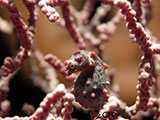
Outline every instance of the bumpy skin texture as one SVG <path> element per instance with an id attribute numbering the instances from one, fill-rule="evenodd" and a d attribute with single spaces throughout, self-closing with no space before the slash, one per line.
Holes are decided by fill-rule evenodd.
<path id="1" fill-rule="evenodd" d="M 80 103 L 83 107 L 93 109 L 100 109 L 107 101 L 108 96 L 106 88 L 105 73 L 104 66 L 103 68 L 103 63 L 99 57 L 93 52 L 80 51 L 76 51 L 72 56 L 70 59 L 65 62 L 68 75 L 69 74 L 70 74 L 77 71 L 82 71 L 79 75 L 75 82 L 74 90 L 73 92 L 75 95 L 76 101 Z"/>

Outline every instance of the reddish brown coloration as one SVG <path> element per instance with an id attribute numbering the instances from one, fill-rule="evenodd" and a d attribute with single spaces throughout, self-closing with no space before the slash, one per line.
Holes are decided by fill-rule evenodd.
<path id="1" fill-rule="evenodd" d="M 89 66 L 91 69 L 94 65 L 95 64 L 91 62 L 90 64 L 89 62 Z"/>
<path id="2" fill-rule="evenodd" d="M 23 112 L 28 115 L 32 115 L 35 111 L 35 108 L 31 105 L 27 103 L 25 103 L 22 108 Z"/>
<path id="3" fill-rule="evenodd" d="M 65 71 L 65 67 L 63 63 L 55 56 L 50 54 L 49 54 L 45 56 L 45 61 L 46 61 L 56 69 L 63 75 L 64 75 L 64 77 L 68 80 L 72 82 L 76 79 L 76 75 L 73 74 L 72 76 L 68 76 Z M 69 66 L 73 63 L 71 62 L 67 62 L 66 60 L 65 64 L 68 64 Z"/>
<path id="4" fill-rule="evenodd" d="M 97 58 L 96 57 L 96 54 L 94 52 L 90 52 L 92 53 L 90 54 L 93 59 Z"/>
<path id="5" fill-rule="evenodd" d="M 103 65 L 104 69 L 107 69 L 108 67 L 108 65 L 104 64 Z"/>
<path id="6" fill-rule="evenodd" d="M 9 34 L 16 32 L 19 43 L 19 50 L 13 58 L 6 56 L 2 65 L 0 68 L 0 120 L 72 120 L 73 104 L 76 109 L 80 109 L 86 112 L 85 108 L 89 108 L 90 114 L 92 120 L 99 118 L 100 120 L 109 119 L 109 120 L 118 119 L 141 120 L 146 117 L 153 117 L 154 120 L 160 120 L 160 109 L 159 111 L 160 98 L 158 95 L 158 88 L 157 79 L 160 66 L 160 45 L 147 26 L 152 17 L 152 9 L 151 0 L 86 0 L 81 10 L 77 11 L 73 6 L 70 0 L 22 0 L 29 13 L 28 22 L 27 24 L 23 18 L 22 14 L 17 7 L 14 0 L 0 0 L 0 7 L 6 7 L 10 15 L 10 20 L 12 24 L 0 17 L 0 30 L 2 33 Z M 105 41 L 109 41 L 110 36 L 115 33 L 118 22 L 119 24 L 124 17 L 126 22 L 126 26 L 129 30 L 131 40 L 139 46 L 142 54 L 138 71 L 138 78 L 137 91 L 138 95 L 135 104 L 128 106 L 118 98 L 116 85 L 113 84 L 114 70 L 109 68 L 103 61 L 103 44 Z M 79 49 L 75 51 L 70 59 L 65 62 L 65 66 L 62 61 L 54 55 L 50 54 L 43 56 L 34 43 L 34 38 L 36 31 L 36 22 L 38 18 L 38 5 L 41 11 L 46 15 L 50 22 L 54 22 L 67 30 Z M 23 111 L 30 116 L 24 117 L 15 116 L 13 117 L 6 117 L 9 113 L 10 105 L 12 105 L 12 101 L 7 100 L 10 87 L 10 82 L 11 80 L 23 65 L 28 58 L 31 71 L 31 78 L 33 79 L 33 83 L 40 88 L 47 94 L 40 104 L 40 106 L 35 110 L 33 106 L 28 104 L 24 104 Z M 64 79 L 68 80 L 74 84 L 70 88 L 66 89 L 64 85 L 60 83 L 56 74 L 55 69 L 64 76 Z M 112 6 L 119 8 L 113 17 L 109 15 L 112 10 Z M 62 19 L 59 14 L 54 7 L 60 7 L 63 17 Z M 110 113 L 111 116 L 103 116 L 105 113 Z M 73 73 L 80 71 L 79 75 Z M 89 53 L 86 49 L 90 48 Z M 108 84 L 109 88 L 105 89 Z M 60 17 L 59 21 L 56 20 Z M 108 18 L 108 16 L 113 18 Z"/>
<path id="7" fill-rule="evenodd" d="M 102 108 L 103 104 L 105 104 L 106 101 L 107 103 L 107 92 L 102 92 L 105 91 L 106 91 L 106 84 L 102 84 L 105 82 L 105 74 L 102 61 L 100 59 L 94 52 L 80 51 L 81 52 L 77 51 L 79 52 L 74 52 L 74 53 L 70 59 L 65 62 L 65 63 L 69 63 L 67 64 L 66 65 L 67 73 L 71 73 L 79 71 L 82 71 L 75 82 L 74 91 L 75 91 L 74 94 L 77 102 L 78 102 L 84 107 L 92 109 L 98 109 Z M 77 62 L 77 58 L 81 58 L 81 63 Z M 72 64 L 68 64 L 70 63 L 72 63 Z M 86 64 L 81 64 L 84 63 Z M 92 104 L 93 103 L 95 104 Z"/>
<path id="8" fill-rule="evenodd" d="M 77 58 L 75 59 L 78 63 L 82 62 L 82 57 Z"/>
<path id="9" fill-rule="evenodd" d="M 91 98 L 94 99 L 95 99 L 96 96 L 95 93 L 91 93 Z"/>
<path id="10" fill-rule="evenodd" d="M 85 98 L 87 94 L 87 92 L 85 91 L 83 91 L 82 94 Z M 75 94 L 75 93 L 74 92 L 74 94 Z"/>

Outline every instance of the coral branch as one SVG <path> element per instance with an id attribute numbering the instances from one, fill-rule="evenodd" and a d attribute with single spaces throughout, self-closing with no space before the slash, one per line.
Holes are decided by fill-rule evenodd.
<path id="1" fill-rule="evenodd" d="M 127 25 L 126 25 L 128 28 L 130 32 L 130 33 L 134 35 L 136 39 L 136 41 L 139 45 L 143 52 L 146 53 L 144 52 L 149 53 L 150 51 L 150 47 L 152 46 L 152 42 L 151 42 L 152 40 L 150 36 L 144 31 L 144 29 L 141 24 L 137 22 L 136 16 L 136 12 L 133 10 L 131 5 L 130 2 L 129 2 L 125 0 L 121 1 L 122 0 L 115 0 L 114 2 L 114 6 L 115 5 L 121 9 L 121 13 L 126 16 Z"/>
<path id="2" fill-rule="evenodd" d="M 59 18 L 59 14 L 58 13 L 55 9 L 56 8 L 52 8 L 63 3 L 65 1 L 63 0 L 52 0 L 54 1 L 48 0 L 40 0 L 38 4 L 38 5 L 41 9 L 41 10 L 45 15 L 46 13 L 46 15 L 48 18 L 50 22 L 54 22 Z"/>
<path id="3" fill-rule="evenodd" d="M 87 0 L 82 10 L 81 9 L 82 23 L 87 24 L 91 15 L 91 14 L 93 11 L 95 6 L 96 0 Z"/>
<path id="4" fill-rule="evenodd" d="M 66 91 L 66 90 L 63 84 L 59 84 L 56 89 L 52 92 L 47 94 L 47 95 L 40 104 L 40 106 L 30 118 L 36 120 L 42 119 L 40 120 L 45 120 L 48 115 L 49 110 L 51 109 L 51 105 L 56 103 L 58 99 L 59 99 L 63 96 L 65 95 Z"/>
<path id="5" fill-rule="evenodd" d="M 22 106 L 22 110 L 25 114 L 30 115 L 34 113 L 35 112 L 35 108 L 31 105 L 27 103 L 24 103 L 23 108 Z"/>
<path id="6" fill-rule="evenodd" d="M 66 70 L 64 65 L 56 56 L 49 54 L 45 56 L 45 60 L 57 70 L 63 75 L 64 75 L 64 77 L 68 80 L 72 82 L 74 82 L 75 78 L 76 80 L 76 75 L 73 75 L 69 76 L 66 74 Z"/>
<path id="7" fill-rule="evenodd" d="M 138 82 L 139 82 L 137 86 L 138 91 L 139 95 L 137 98 L 136 107 L 136 111 L 142 110 L 146 111 L 144 110 L 148 109 L 148 106 L 147 105 L 149 101 L 150 95 L 149 91 L 150 85 L 151 87 L 154 83 L 155 85 L 155 77 L 154 79 L 151 73 L 153 68 L 152 69 L 153 64 L 152 57 L 148 55 L 144 55 L 142 58 L 139 70 L 138 74 L 139 72 Z"/>
<path id="8" fill-rule="evenodd" d="M 4 5 L 8 5 L 8 0 L 0 0 L 0 6 Z"/>
<path id="9" fill-rule="evenodd" d="M 73 94 L 67 93 L 63 98 L 63 100 L 64 108 L 61 110 L 63 115 L 63 119 L 66 120 L 71 120 L 72 117 L 71 116 L 72 111 L 73 113 L 73 108 L 72 103 L 74 100 L 75 99 Z"/>
<path id="10" fill-rule="evenodd" d="M 73 120 L 77 110 L 82 110 L 85 114 L 90 115 L 91 120 L 113 120 L 118 119 L 141 120 L 144 118 L 152 118 L 156 120 L 160 119 L 160 111 L 159 107 L 160 101 L 158 85 L 159 72 L 160 68 L 160 45 L 157 38 L 152 35 L 152 33 L 147 26 L 152 16 L 152 9 L 151 0 L 86 0 L 79 12 L 72 4 L 72 0 L 23 0 L 22 4 L 24 4 L 28 13 L 27 24 L 21 12 L 16 5 L 17 2 L 13 0 L 0 0 L 0 7 L 6 7 L 9 12 L 12 25 L 0 16 L 0 31 L 3 33 L 10 34 L 15 32 L 17 35 L 19 51 L 12 57 L 5 56 L 4 63 L 1 64 L 0 73 L 0 120 Z M 137 97 L 134 105 L 128 106 L 118 98 L 118 89 L 117 84 L 113 82 L 115 71 L 111 66 L 107 70 L 109 62 L 105 63 L 106 61 L 103 57 L 104 53 L 105 41 L 108 41 L 118 28 L 117 25 L 124 19 L 126 22 L 126 26 L 129 30 L 131 40 L 139 46 L 142 53 L 138 70 Z M 66 29 L 80 50 L 76 50 L 70 58 L 63 63 L 56 55 L 48 54 L 44 56 L 33 40 L 34 40 L 36 33 L 36 23 L 39 16 L 38 11 L 38 5 L 41 11 L 47 16 L 50 22 L 55 22 L 61 27 Z M 43 92 L 47 94 L 45 98 L 40 103 L 39 107 L 32 101 L 24 100 L 22 110 L 22 111 L 29 116 L 23 117 L 16 116 L 12 117 L 7 117 L 12 114 L 13 109 L 10 108 L 13 102 L 12 95 L 8 94 L 16 86 L 10 89 L 10 81 L 25 63 L 29 62 L 30 74 L 33 84 L 39 87 Z M 65 89 L 65 85 L 60 83 L 58 74 L 54 71 L 56 70 L 63 75 L 65 79 L 70 81 L 72 85 Z M 61 10 L 57 12 L 56 7 L 60 8 Z M 59 19 L 60 16 L 58 12 L 64 17 Z M 80 116 L 80 119 L 85 119 Z M 49 29 L 45 28 L 47 32 Z M 13 96 L 18 98 L 20 96 Z M 115 7 L 119 8 L 118 11 Z M 28 61 L 25 60 L 29 57 Z"/>
<path id="11" fill-rule="evenodd" d="M 30 61 L 32 74 L 32 77 L 34 81 L 34 84 L 41 88 L 43 91 L 47 93 L 50 92 L 55 89 L 55 88 L 58 84 L 59 82 L 56 75 L 55 70 L 45 61 L 44 57 L 40 51 L 35 47 L 32 48 L 33 56 L 32 55 L 33 59 L 35 59 L 39 62 L 39 66 L 43 71 L 45 74 L 45 79 L 43 79 L 42 75 L 40 75 L 38 68 L 38 66 L 34 63 L 32 62 L 34 61 Z"/>
<path id="12" fill-rule="evenodd" d="M 117 97 L 111 96 L 110 98 L 109 96 L 108 103 L 106 103 L 100 111 L 102 113 L 106 112 L 105 113 L 111 112 L 109 113 L 111 113 L 115 111 L 118 112 L 115 114 L 117 114 L 114 119 L 116 119 L 116 117 L 121 116 L 128 119 L 131 119 L 131 115 L 130 111 L 128 107 L 126 107 L 126 105 L 116 98 Z M 104 119 L 102 118 L 101 118 L 102 120 Z"/>
<path id="13" fill-rule="evenodd" d="M 34 37 L 35 29 L 35 22 L 37 21 L 38 17 L 38 8 L 35 0 L 23 0 L 23 1 L 27 8 L 29 12 L 29 16 L 30 16 L 28 20 L 29 26 L 28 24 L 28 29 L 31 30 L 29 31 L 33 33 L 33 37 Z"/>
<path id="14" fill-rule="evenodd" d="M 21 67 L 22 67 L 22 66 L 24 62 L 24 60 L 28 58 L 28 54 L 26 50 L 22 47 L 21 47 L 19 52 L 15 58 L 13 59 L 10 57 L 5 58 L 4 63 L 5 64 L 1 66 L 0 71 L 0 76 L 5 76 L 6 77 L 10 74 L 14 73 L 16 71 Z"/>
<path id="15" fill-rule="evenodd" d="M 32 37 L 31 37 L 32 35 L 30 31 L 29 32 L 28 27 L 23 20 L 21 15 L 13 1 L 14 0 L 10 0 L 7 5 L 8 11 L 11 13 L 10 18 L 12 22 L 13 23 L 15 28 L 17 31 L 18 37 L 21 43 L 20 50 L 14 59 L 13 59 L 9 57 L 5 59 L 4 64 L 4 66 L 3 64 L 0 70 L 0 76 L 8 76 L 9 74 L 14 72 L 23 65 L 24 60 L 28 58 L 29 54 L 28 56 L 28 51 L 30 50 L 32 43 Z"/>
<path id="16" fill-rule="evenodd" d="M 66 4 L 62 6 L 62 13 L 64 17 L 65 21 L 65 25 L 70 34 L 73 38 L 74 40 L 78 45 L 79 49 L 85 49 L 86 47 L 86 46 L 78 31 L 78 30 L 74 24 L 72 20 L 69 6 L 69 2 L 66 3 Z"/>

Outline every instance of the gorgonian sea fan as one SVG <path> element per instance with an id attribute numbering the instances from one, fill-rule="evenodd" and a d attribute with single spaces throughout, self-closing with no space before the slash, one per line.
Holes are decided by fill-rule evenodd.
<path id="1" fill-rule="evenodd" d="M 23 3 L 27 9 L 29 14 L 28 22 L 26 23 L 21 12 L 17 7 L 14 0 L 0 0 L 0 6 L 7 9 L 9 13 L 11 23 L 0 17 L 0 32 L 7 34 L 11 34 L 15 32 L 19 41 L 19 50 L 14 57 L 6 57 L 0 69 L 0 120 L 68 120 L 75 119 L 73 111 L 80 110 L 85 113 L 89 114 L 92 120 L 97 119 L 103 120 L 106 119 L 112 120 L 113 119 L 120 119 L 141 120 L 146 117 L 152 118 L 156 120 L 160 119 L 159 116 L 159 107 L 158 84 L 157 84 L 160 49 L 160 45 L 147 26 L 152 17 L 152 9 L 151 0 L 86 0 L 81 10 L 79 11 L 73 6 L 71 0 L 23 0 Z M 108 41 L 111 36 L 115 33 L 117 26 L 123 19 L 126 21 L 126 27 L 128 28 L 131 40 L 138 45 L 142 53 L 142 55 L 138 71 L 138 78 L 137 91 L 138 95 L 135 104 L 131 106 L 127 106 L 122 100 L 118 98 L 118 94 L 115 89 L 115 85 L 113 81 L 114 73 L 110 67 L 106 69 L 109 65 L 103 57 L 103 44 Z M 66 29 L 77 46 L 77 50 L 75 50 L 70 58 L 63 63 L 56 55 L 48 54 L 44 56 L 35 44 L 36 23 L 39 16 L 39 10 L 45 15 L 51 23 L 59 25 L 61 27 Z M 23 117 L 19 116 L 9 117 L 10 106 L 13 102 L 8 100 L 7 96 L 8 96 L 10 82 L 15 75 L 23 66 L 27 58 L 29 63 L 31 72 L 30 74 L 34 85 L 42 89 L 42 91 L 46 93 L 46 97 L 43 99 L 38 108 L 36 108 L 32 105 L 25 102 L 22 110 L 29 116 Z M 72 83 L 72 86 L 66 88 L 65 84 L 61 83 L 60 82 L 55 71 L 56 70 L 65 77 L 63 78 Z M 109 19 L 104 19 L 113 9 L 117 12 Z M 56 7 L 61 8 L 61 13 L 57 12 Z"/>

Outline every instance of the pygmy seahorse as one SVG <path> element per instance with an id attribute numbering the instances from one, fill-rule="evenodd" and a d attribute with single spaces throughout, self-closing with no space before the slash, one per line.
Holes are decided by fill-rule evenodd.
<path id="1" fill-rule="evenodd" d="M 81 50 L 76 50 L 73 54 L 70 59 L 65 61 L 66 71 L 67 74 L 69 75 L 75 72 L 80 71 L 81 71 L 74 84 L 74 87 L 73 92 L 75 96 L 77 102 L 79 102 L 83 107 L 93 109 L 100 109 L 107 101 L 108 97 L 108 93 L 106 89 L 106 83 L 105 72 L 105 68 L 107 68 L 107 65 L 103 64 L 102 60 L 95 54 L 97 53 Z"/>

